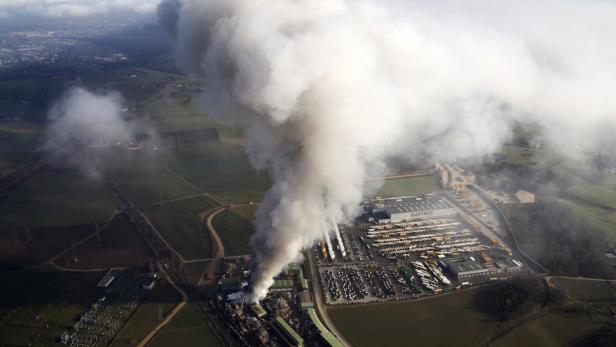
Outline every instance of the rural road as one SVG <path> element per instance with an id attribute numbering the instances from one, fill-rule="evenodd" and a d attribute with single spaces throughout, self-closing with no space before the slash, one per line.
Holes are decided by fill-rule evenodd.
<path id="1" fill-rule="evenodd" d="M 187 294 L 180 288 L 176 285 L 167 273 L 163 270 L 162 272 L 167 280 L 181 296 L 181 300 L 158 325 L 151 330 L 137 346 L 142 347 L 146 346 L 163 327 L 170 322 L 173 318 L 186 304 L 188 300 Z M 163 269 L 162 264 L 158 264 L 159 268 Z"/>
<path id="2" fill-rule="evenodd" d="M 224 256 L 224 246 L 212 223 L 214 217 L 227 209 L 227 205 L 217 209 L 212 212 L 206 211 L 199 215 L 204 224 L 205 224 L 212 242 L 212 254 L 211 263 L 208 269 L 207 276 L 207 282 L 214 283 L 217 279 L 217 272 L 220 272 L 221 267 Z M 203 277 L 201 278 L 198 284 L 202 284 Z"/>

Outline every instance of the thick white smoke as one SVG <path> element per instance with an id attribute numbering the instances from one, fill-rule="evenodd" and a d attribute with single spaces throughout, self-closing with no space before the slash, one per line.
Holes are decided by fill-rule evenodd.
<path id="1" fill-rule="evenodd" d="M 107 148 L 111 143 L 120 142 L 128 142 L 134 138 L 135 124 L 123 116 L 123 101 L 119 93 L 94 93 L 82 88 L 74 88 L 69 91 L 50 108 L 48 115 L 49 124 L 43 149 L 53 155 L 61 155 L 73 166 L 89 177 L 99 177 L 100 173 L 92 157 L 86 159 L 66 151 L 73 149 L 83 150 L 90 145 L 105 143 Z"/>
<path id="2" fill-rule="evenodd" d="M 586 1 L 454 1 L 450 2 L 333 0 L 169 0 L 159 4 L 159 18 L 176 43 L 178 64 L 188 72 L 204 78 L 209 92 L 204 95 L 204 105 L 213 115 L 245 125 L 248 152 L 255 167 L 268 169 L 275 182 L 257 213 L 257 231 L 251 241 L 255 253 L 251 300 L 263 299 L 276 274 L 329 229 L 331 221 L 342 222 L 352 218 L 363 196 L 365 178 L 383 171 L 385 158 L 393 154 L 438 161 L 480 157 L 493 152 L 510 138 L 512 121 L 534 123 L 544 130 L 545 138 L 566 151 L 584 151 L 615 134 L 616 98 L 613 94 L 616 72 L 616 3 Z M 599 128 L 607 137 L 594 136 Z"/>

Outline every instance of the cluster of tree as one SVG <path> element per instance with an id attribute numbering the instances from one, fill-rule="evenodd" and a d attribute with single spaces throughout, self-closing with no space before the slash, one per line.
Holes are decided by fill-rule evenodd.
<path id="1" fill-rule="evenodd" d="M 614 278 L 616 274 L 608 259 L 604 256 L 608 243 L 606 235 L 592 227 L 554 200 L 548 200 L 529 205 L 516 205 L 508 206 L 504 209 L 510 221 L 515 234 L 521 247 L 555 275 Z"/>
<path id="2" fill-rule="evenodd" d="M 477 291 L 474 302 L 476 307 L 494 319 L 500 321 L 519 318 L 520 317 L 536 308 L 560 304 L 563 300 L 565 296 L 563 292 L 557 289 L 544 284 L 543 279 L 535 277 L 523 277 L 496 283 L 482 288 Z"/>

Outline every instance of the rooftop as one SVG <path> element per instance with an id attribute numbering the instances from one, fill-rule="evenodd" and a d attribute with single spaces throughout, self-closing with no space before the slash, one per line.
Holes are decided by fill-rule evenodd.
<path id="1" fill-rule="evenodd" d="M 284 339 L 287 340 L 286 343 L 293 346 L 303 346 L 303 339 L 285 320 L 280 317 L 276 317 L 275 321 L 276 325 L 281 331 L 279 331 Z"/>
<path id="2" fill-rule="evenodd" d="M 413 197 L 403 197 L 383 199 L 373 200 L 372 202 L 374 210 L 375 209 L 392 213 L 402 213 L 426 211 L 444 209 L 448 209 L 451 207 L 441 200 L 427 197 L 411 196 Z"/>
<path id="3" fill-rule="evenodd" d="M 465 260 L 459 259 L 461 260 L 447 261 L 449 270 L 455 274 L 462 274 L 467 273 L 487 271 L 489 269 L 482 263 L 477 261 L 473 261 L 469 259 L 463 259 Z"/>

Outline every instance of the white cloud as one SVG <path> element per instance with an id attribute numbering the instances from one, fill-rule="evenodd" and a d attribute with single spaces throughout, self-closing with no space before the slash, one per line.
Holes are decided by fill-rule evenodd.
<path id="1" fill-rule="evenodd" d="M 0 0 L 0 13 L 4 13 L 7 17 L 13 14 L 24 14 L 39 15 L 57 18 L 67 18 L 84 17 L 110 14 L 118 12 L 125 14 L 135 13 L 138 14 L 145 14 L 154 12 L 158 0 Z"/>

